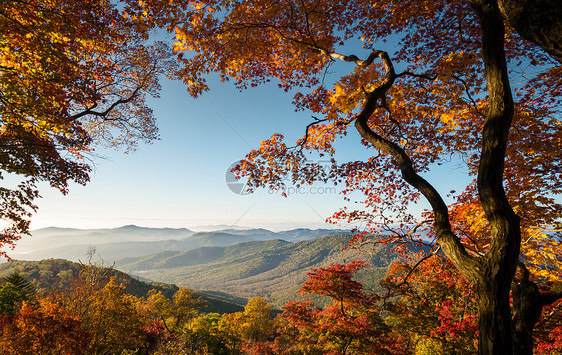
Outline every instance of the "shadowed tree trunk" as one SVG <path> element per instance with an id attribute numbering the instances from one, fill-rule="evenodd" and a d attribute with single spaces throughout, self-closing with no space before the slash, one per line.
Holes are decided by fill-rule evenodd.
<path id="1" fill-rule="evenodd" d="M 558 289 L 552 290 L 551 292 L 541 293 L 537 285 L 529 279 L 529 272 L 523 263 L 519 263 L 519 267 L 521 271 L 521 275 L 518 279 L 514 279 L 512 283 L 513 307 L 513 331 L 514 355 L 533 355 L 533 330 L 540 318 L 544 307 L 562 298 L 562 292 Z"/>
<path id="2" fill-rule="evenodd" d="M 562 64 L 562 1 L 558 0 L 498 0 L 502 12 L 512 27 L 516 29 L 519 34 L 526 39 L 538 45 L 555 58 Z"/>

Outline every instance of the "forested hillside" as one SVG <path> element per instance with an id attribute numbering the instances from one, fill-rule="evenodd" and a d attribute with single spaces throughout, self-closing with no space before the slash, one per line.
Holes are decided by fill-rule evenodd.
<path id="1" fill-rule="evenodd" d="M 26 278 L 31 284 L 36 292 L 41 295 L 46 295 L 53 291 L 71 289 L 76 279 L 83 270 L 89 266 L 61 259 L 49 259 L 38 261 L 20 261 L 16 260 L 6 263 L 0 264 L 0 279 L 16 273 Z M 175 285 L 138 279 L 118 270 L 111 268 L 105 268 L 104 275 L 106 280 L 112 277 L 120 284 L 124 286 L 127 293 L 136 297 L 146 297 L 152 292 L 160 292 L 166 297 L 170 298 L 180 289 Z M 218 292 L 202 293 L 197 296 L 202 298 L 201 310 L 220 313 L 240 311 L 247 300 Z"/>
<path id="2" fill-rule="evenodd" d="M 111 229 L 94 229 L 46 228 L 32 231 L 32 235 L 22 240 L 15 249 L 7 252 L 13 258 L 23 260 L 38 260 L 52 258 L 60 258 L 74 261 L 83 260 L 85 256 L 91 249 L 95 248 L 98 255 L 108 262 L 112 262 L 115 258 L 142 256 L 163 251 L 179 251 L 206 246 L 226 246 L 249 241 L 281 239 L 291 242 L 309 240 L 326 235 L 350 232 L 342 230 L 320 229 L 313 230 L 304 228 L 275 232 L 264 229 L 231 229 L 194 232 L 184 228 L 147 228 L 130 225 Z"/>
<path id="3" fill-rule="evenodd" d="M 311 268 L 325 267 L 331 264 L 348 262 L 352 260 L 364 260 L 369 262 L 369 266 L 358 273 L 358 278 L 369 288 L 380 290 L 379 282 L 392 262 L 399 260 L 398 254 L 390 251 L 395 245 L 374 243 L 359 250 L 348 247 L 352 236 L 343 234 L 326 236 L 307 241 L 292 243 L 281 240 L 257 241 L 242 243 L 224 247 L 205 247 L 177 252 L 164 252 L 144 257 L 117 259 L 116 268 L 148 279 L 171 283 L 202 290 L 216 290 L 243 297 L 263 296 L 270 300 L 275 306 L 280 307 L 289 301 L 300 297 L 298 291 Z"/>

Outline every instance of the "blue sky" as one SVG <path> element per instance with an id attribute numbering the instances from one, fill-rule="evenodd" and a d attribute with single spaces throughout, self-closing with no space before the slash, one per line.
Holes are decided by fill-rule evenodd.
<path id="1" fill-rule="evenodd" d="M 41 187 L 42 200 L 38 201 L 39 211 L 32 219 L 32 229 L 52 226 L 82 228 L 108 228 L 131 224 L 149 227 L 180 227 L 195 228 L 199 226 L 218 225 L 245 227 L 262 227 L 276 230 L 304 227 L 314 228 L 327 227 L 324 220 L 345 204 L 341 196 L 328 188 L 283 197 L 265 190 L 249 195 L 237 195 L 230 190 L 225 182 L 225 174 L 228 167 L 277 131 L 285 136 L 289 144 L 303 135 L 306 124 L 312 121 L 310 112 L 295 112 L 291 102 L 292 94 L 283 92 L 274 85 L 264 86 L 239 92 L 232 84 L 211 80 L 211 91 L 196 99 L 190 98 L 181 82 L 163 81 L 161 98 L 149 100 L 158 122 L 161 139 L 149 145 L 141 145 L 134 153 L 101 149 L 96 152 L 106 159 L 95 159 L 95 169 L 90 183 L 85 186 L 73 185 L 67 197 L 48 187 Z M 360 143 L 359 136 L 353 131 L 338 144 L 337 161 L 367 159 L 369 152 Z M 452 167 L 443 166 L 429 177 L 443 193 L 467 181 L 461 171 Z"/>

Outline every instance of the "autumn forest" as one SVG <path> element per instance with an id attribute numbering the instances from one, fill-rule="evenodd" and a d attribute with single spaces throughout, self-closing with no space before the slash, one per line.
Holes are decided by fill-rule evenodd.
<path id="1" fill-rule="evenodd" d="M 193 255 L 222 259 L 221 270 L 242 275 L 254 285 L 255 295 L 242 300 L 237 296 L 133 278 L 96 258 L 94 250 L 78 263 L 57 259 L 25 263 L 15 260 L 0 266 L 0 354 L 476 354 L 487 355 L 562 354 L 562 5 L 559 0 L 421 0 L 417 1 L 239 0 L 4 0 L 0 5 L 0 189 L 0 255 L 9 260 L 12 249 L 27 240 L 43 190 L 72 194 L 72 187 L 94 181 L 96 149 L 117 148 L 129 152 L 159 139 L 157 119 L 150 104 L 159 98 L 162 80 L 179 81 L 194 100 L 200 100 L 219 81 L 251 94 L 254 87 L 273 87 L 290 100 L 295 111 L 309 114 L 298 139 L 292 140 L 279 133 L 289 121 L 276 120 L 267 136 L 229 171 L 244 183 L 248 193 L 264 190 L 279 192 L 278 198 L 288 198 L 286 189 L 325 184 L 337 187 L 343 206 L 325 220 L 340 230 L 288 241 L 270 231 L 267 238 L 242 240 L 241 234 L 221 235 L 240 244 L 194 244 L 194 239 L 176 240 L 149 260 L 127 259 L 128 265 L 148 265 L 161 271 L 166 263 Z M 262 290 L 268 285 L 256 274 L 299 272 L 292 299 L 279 305 Z M 447 163 L 462 167 L 467 183 L 459 189 L 443 192 L 435 172 Z M 339 154 L 350 137 L 355 137 L 362 151 L 342 162 Z M 209 130 L 195 133 L 221 145 L 217 132 Z M 375 264 L 384 253 L 387 264 Z"/>

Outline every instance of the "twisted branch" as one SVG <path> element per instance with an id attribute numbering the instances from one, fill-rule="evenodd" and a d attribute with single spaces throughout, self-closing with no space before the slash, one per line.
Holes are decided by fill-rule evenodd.
<path id="1" fill-rule="evenodd" d="M 366 102 L 361 112 L 355 118 L 355 126 L 362 137 L 376 148 L 393 157 L 400 170 L 404 180 L 424 195 L 431 205 L 435 216 L 434 225 L 439 245 L 457 268 L 470 279 L 475 279 L 475 268 L 477 259 L 469 254 L 456 235 L 452 232 L 447 205 L 434 187 L 417 173 L 409 156 L 399 145 L 381 136 L 373 131 L 368 124 L 369 119 L 379 105 L 379 101 L 384 103 L 386 92 L 391 88 L 398 76 L 395 72 L 393 65 L 387 53 L 379 50 L 373 50 L 366 60 L 361 60 L 355 55 L 344 56 L 336 53 L 324 52 L 328 56 L 350 62 L 362 67 L 370 65 L 377 58 L 381 58 L 386 72 L 385 77 L 377 87 L 366 95 Z"/>

